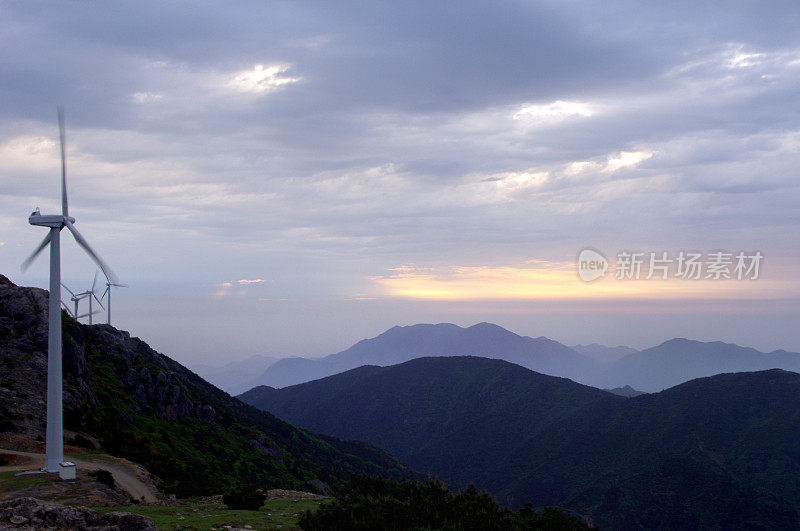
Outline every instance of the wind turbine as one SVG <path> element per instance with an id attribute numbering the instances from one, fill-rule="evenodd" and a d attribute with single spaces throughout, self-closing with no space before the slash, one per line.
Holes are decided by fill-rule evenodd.
<path id="1" fill-rule="evenodd" d="M 73 318 L 77 320 L 88 316 L 90 326 L 92 323 L 92 316 L 98 312 L 93 310 L 93 298 L 97 301 L 101 308 L 105 309 L 101 301 L 97 296 L 95 292 L 96 284 L 98 275 L 96 271 L 91 289 L 79 293 L 75 293 L 64 284 L 60 284 L 71 294 L 71 300 L 74 304 L 74 312 L 67 310 Z M 79 314 L 79 302 L 84 299 L 88 299 L 89 303 L 89 312 L 84 314 Z"/>
<path id="2" fill-rule="evenodd" d="M 74 226 L 75 218 L 69 216 L 66 183 L 65 129 L 63 108 L 59 107 L 58 116 L 61 156 L 61 191 L 62 213 L 54 215 L 42 215 L 37 208 L 29 217 L 29 224 L 49 228 L 48 234 L 32 254 L 22 265 L 23 272 L 49 244 L 50 250 L 49 306 L 47 401 L 46 450 L 46 462 L 44 470 L 48 472 L 60 472 L 63 459 L 63 416 L 62 343 L 60 287 L 60 231 L 65 227 L 70 231 L 76 241 L 100 268 L 108 278 L 115 278 L 113 272 L 91 248 L 85 239 Z"/>
<path id="3" fill-rule="evenodd" d="M 85 297 L 79 297 L 75 296 L 71 290 L 67 286 L 62 283 L 62 287 L 63 287 L 72 295 L 70 299 L 74 304 L 74 310 L 70 309 L 68 305 L 62 300 L 61 303 L 64 309 L 71 317 L 77 321 L 81 319 L 90 315 L 89 313 L 79 314 L 78 311 L 78 304 L 80 300 Z M 94 311 L 93 314 L 99 313 L 98 311 Z"/>
<path id="4" fill-rule="evenodd" d="M 99 302 L 108 295 L 108 298 L 106 302 L 107 306 L 107 324 L 111 324 L 111 287 L 128 287 L 128 285 L 119 283 L 113 282 L 108 278 L 106 278 L 106 288 L 98 301 Z"/>
<path id="5" fill-rule="evenodd" d="M 62 304 L 67 312 L 75 319 L 78 320 L 79 318 L 79 303 L 84 297 L 76 295 L 73 291 L 64 284 L 62 282 L 61 285 L 71 295 L 70 300 L 74 305 L 74 311 L 72 310 L 62 301 Z"/>
<path id="6" fill-rule="evenodd" d="M 89 313 L 87 314 L 89 319 L 88 324 L 92 325 L 92 314 L 97 313 L 92 310 L 93 304 L 92 298 L 97 301 L 101 308 L 105 309 L 101 301 L 97 296 L 95 292 L 96 285 L 98 274 L 96 270 L 91 289 L 77 294 L 77 296 L 83 298 L 87 298 L 89 302 Z M 77 308 L 76 313 L 77 315 Z"/>

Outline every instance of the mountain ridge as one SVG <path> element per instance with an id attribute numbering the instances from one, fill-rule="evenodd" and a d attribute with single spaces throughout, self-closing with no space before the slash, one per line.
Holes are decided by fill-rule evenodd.
<path id="1" fill-rule="evenodd" d="M 777 368 L 800 373 L 800 354 L 781 350 L 764 353 L 754 348 L 721 341 L 706 342 L 684 338 L 673 338 L 653 347 L 639 351 L 624 357 L 604 368 L 592 381 L 599 386 L 609 388 L 629 385 L 641 391 L 650 392 L 660 391 L 690 380 L 730 372 L 747 372 L 767 370 Z"/>
<path id="2" fill-rule="evenodd" d="M 479 357 L 461 356 L 418 358 L 390 367 L 363 366 L 341 374 L 281 389 L 256 388 L 239 396 L 243 401 L 258 406 L 257 400 L 266 398 L 264 391 L 272 400 L 288 397 L 276 411 L 286 418 L 303 425 L 312 418 L 316 431 L 337 436 L 342 433 L 350 433 L 353 438 L 370 441 L 377 446 L 414 463 L 421 472 L 439 474 L 438 470 L 428 468 L 426 454 L 435 454 L 443 458 L 450 453 L 441 451 L 451 437 L 457 438 L 462 435 L 451 433 L 450 407 L 469 410 L 470 426 L 466 429 L 479 433 L 490 433 L 490 427 L 481 424 L 487 415 L 482 410 L 483 399 L 488 396 L 499 402 L 494 406 L 498 415 L 525 416 L 530 414 L 529 406 L 536 401 L 535 397 L 524 398 L 519 373 L 536 382 L 538 391 L 559 395 L 563 401 L 556 408 L 544 398 L 537 414 L 542 418 L 559 418 L 560 411 L 597 400 L 611 401 L 624 399 L 567 379 L 542 375 L 506 361 Z M 437 412 L 434 418 L 419 418 L 419 423 L 412 422 L 407 415 L 401 416 L 404 428 L 399 434 L 403 444 L 377 436 L 372 428 L 380 423 L 390 422 L 385 411 L 378 415 L 381 405 L 390 411 L 397 406 L 391 391 L 403 393 L 400 401 L 404 410 Z M 349 417 L 357 412 L 367 415 L 369 419 L 362 424 L 363 430 L 351 431 L 355 426 Z M 478 455 L 462 459 L 460 470 L 464 472 L 473 466 L 465 464 L 486 461 Z M 467 477 L 442 476 L 445 481 L 454 481 L 458 484 L 468 482 Z M 349 411 L 348 415 L 334 414 L 330 408 L 338 403 L 340 411 Z M 487 384 L 481 380 L 485 370 L 491 372 L 491 382 Z M 448 367 L 459 373 L 455 383 Z M 410 455 L 403 448 L 415 448 Z M 300 400 L 301 396 L 314 398 Z M 290 407 L 293 400 L 297 408 Z M 404 382 L 401 390 L 398 382 Z"/>
<path id="3" fill-rule="evenodd" d="M 279 360 L 250 382 L 249 387 L 264 385 L 280 388 L 333 375 L 364 365 L 389 366 L 420 357 L 469 355 L 505 360 L 544 374 L 569 378 L 577 382 L 604 389 L 631 387 L 642 392 L 656 392 L 692 379 L 728 372 L 768 370 L 775 367 L 800 373 L 800 354 L 781 350 L 764 353 L 753 348 L 720 341 L 706 342 L 684 338 L 673 338 L 653 347 L 638 351 L 629 347 L 606 347 L 598 344 L 567 346 L 543 336 L 533 337 L 520 335 L 492 323 L 483 322 L 467 327 L 447 323 L 395 326 L 374 337 L 360 340 L 345 350 L 320 358 L 313 359 L 294 357 Z"/>
<path id="4" fill-rule="evenodd" d="M 590 357 L 604 363 L 610 363 L 618 360 L 625 356 L 635 353 L 637 349 L 621 345 L 612 347 L 596 343 L 592 343 L 585 345 L 581 344 L 575 345 L 571 345 L 568 347 L 579 353 Z"/>
<path id="5" fill-rule="evenodd" d="M 270 410 L 302 426 L 364 440 L 388 450 L 420 471 L 433 474 L 456 486 L 473 482 L 513 508 L 529 501 L 537 505 L 553 505 L 591 515 L 600 526 L 617 529 L 644 528 L 682 529 L 716 527 L 790 528 L 800 526 L 796 507 L 800 504 L 800 450 L 794 436 L 800 429 L 800 374 L 777 369 L 748 373 L 729 373 L 693 380 L 661 392 L 625 398 L 567 380 L 537 373 L 504 361 L 472 357 L 419 358 L 390 367 L 363 367 L 334 376 L 281 389 L 254 389 L 242 396 L 244 400 Z"/>
<path id="6" fill-rule="evenodd" d="M 450 323 L 420 324 L 393 327 L 375 337 L 361 340 L 345 350 L 314 360 L 296 357 L 283 359 L 275 363 L 251 383 L 279 388 L 332 375 L 366 364 L 384 366 L 400 363 L 416 358 L 430 356 L 474 355 L 485 357 L 503 359 L 546 373 L 575 379 L 598 370 L 599 363 L 543 336 L 535 338 L 519 335 L 492 323 L 483 322 L 465 328 Z"/>

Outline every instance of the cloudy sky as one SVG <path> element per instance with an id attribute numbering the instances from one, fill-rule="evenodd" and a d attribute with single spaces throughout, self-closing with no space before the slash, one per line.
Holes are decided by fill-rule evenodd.
<path id="1" fill-rule="evenodd" d="M 400 323 L 493 321 L 523 335 L 544 335 L 568 344 L 593 342 L 648 347 L 675 336 L 730 341 L 763 349 L 800 350 L 800 283 L 795 272 L 800 259 L 800 7 L 795 0 L 782 2 L 234 2 L 0 2 L 0 271 L 19 284 L 47 287 L 46 257 L 22 274 L 19 265 L 45 235 L 26 221 L 34 207 L 57 214 L 59 165 L 56 105 L 66 107 L 70 210 L 80 230 L 129 287 L 114 292 L 114 323 L 182 362 L 219 364 L 254 354 L 323 356 Z M 646 279 L 651 253 L 674 261 L 682 251 L 700 253 L 705 268 L 714 252 L 732 253 L 731 279 L 680 279 L 673 261 L 667 278 Z M 86 289 L 96 269 L 65 235 L 62 275 L 70 287 Z M 576 259 L 583 248 L 598 250 L 610 263 L 606 277 L 587 284 L 577 276 Z M 642 277 L 617 279 L 622 252 L 642 254 Z M 734 275 L 737 253 L 763 256 L 756 279 Z"/>

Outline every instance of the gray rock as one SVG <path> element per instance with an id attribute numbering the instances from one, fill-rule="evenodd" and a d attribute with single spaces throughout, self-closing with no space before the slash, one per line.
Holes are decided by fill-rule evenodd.
<path id="1" fill-rule="evenodd" d="M 149 518 L 137 514 L 121 512 L 109 512 L 103 518 L 103 524 L 110 527 L 114 527 L 122 531 L 127 531 L 148 530 L 146 531 L 157 530 L 154 522 Z"/>
<path id="2" fill-rule="evenodd" d="M 202 421 L 213 424 L 216 419 L 216 412 L 212 406 L 208 405 L 203 405 L 200 409 L 199 417 Z"/>
<path id="3" fill-rule="evenodd" d="M 25 497 L 0 503 L 0 523 L 7 523 L 16 526 L 23 524 L 25 528 L 40 529 L 44 528 L 95 531 L 108 531 L 112 530 L 127 531 L 156 531 L 156 526 L 152 519 L 137 514 L 113 512 L 105 515 L 84 507 L 72 507 L 50 502 L 45 502 L 29 497 Z M 3 528 L 15 528 L 3 525 Z"/>
<path id="4" fill-rule="evenodd" d="M 252 447 L 268 456 L 280 459 L 285 455 L 285 451 L 276 444 L 274 443 L 269 447 L 267 447 L 259 441 L 255 439 L 250 439 L 248 442 Z"/>

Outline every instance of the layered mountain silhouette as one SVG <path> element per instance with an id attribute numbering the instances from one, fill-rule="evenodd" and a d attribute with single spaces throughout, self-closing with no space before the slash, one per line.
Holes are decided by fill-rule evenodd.
<path id="1" fill-rule="evenodd" d="M 656 346 L 624 357 L 609 365 L 595 378 L 589 378 L 584 381 L 603 387 L 615 387 L 630 385 L 636 389 L 648 392 L 659 391 L 692 379 L 728 372 L 738 372 L 757 371 L 779 368 L 800 373 L 800 354 L 780 350 L 768 353 L 764 353 L 755 349 L 722 342 L 703 342 L 685 339 L 673 339 Z"/>
<path id="2" fill-rule="evenodd" d="M 390 367 L 365 366 L 330 377 L 281 389 L 258 387 L 240 396 L 243 400 L 307 428 L 340 437 L 363 440 L 383 448 L 420 471 L 433 474 L 458 487 L 473 482 L 513 507 L 530 501 L 535 505 L 555 505 L 592 515 L 601 527 L 614 529 L 653 528 L 682 529 L 713 528 L 797 528 L 800 502 L 800 414 L 800 375 L 782 370 L 729 374 L 694 380 L 659 393 L 625 398 L 564 379 L 543 375 L 504 361 L 472 357 L 420 358 Z"/>
<path id="3" fill-rule="evenodd" d="M 193 364 L 190 368 L 206 380 L 218 387 L 232 394 L 239 394 L 252 387 L 250 383 L 254 374 L 260 374 L 267 368 L 282 358 L 259 355 L 255 355 L 243 360 L 232 361 L 222 366 L 216 366 L 204 364 Z"/>
<path id="4" fill-rule="evenodd" d="M 533 338 L 516 334 L 494 324 L 482 323 L 466 328 L 451 324 L 422 324 L 392 328 L 377 337 L 360 341 L 344 351 L 317 359 L 295 357 L 282 359 L 269 366 L 262 374 L 245 385 L 234 386 L 238 390 L 263 385 L 280 388 L 329 376 L 365 365 L 387 366 L 422 357 L 445 356 L 476 356 L 504 360 L 544 374 L 568 378 L 581 383 L 604 389 L 631 387 L 641 392 L 656 392 L 692 379 L 728 372 L 755 371 L 777 368 L 800 372 L 800 354 L 783 351 L 763 353 L 751 348 L 719 342 L 707 343 L 684 339 L 673 339 L 655 347 L 640 351 L 625 347 L 607 347 L 597 344 L 569 347 L 545 337 Z"/>
<path id="5" fill-rule="evenodd" d="M 604 389 L 604 390 L 616 395 L 624 397 L 629 398 L 645 394 L 644 392 L 634 389 L 630 386 L 627 385 L 623 387 L 619 387 L 611 389 Z"/>
<path id="6" fill-rule="evenodd" d="M 362 340 L 344 351 L 314 360 L 303 358 L 286 358 L 271 365 L 260 377 L 253 381 L 253 385 L 268 385 L 272 387 L 283 387 L 316 379 L 335 374 L 364 365 L 389 366 L 422 357 L 467 355 L 501 359 L 547 374 L 562 376 L 577 380 L 581 380 L 600 371 L 603 364 L 555 341 L 543 337 L 533 338 L 516 334 L 494 324 L 480 323 L 465 329 L 453 324 L 420 324 L 402 327 L 396 326 L 374 338 Z"/>
<path id="7" fill-rule="evenodd" d="M 606 363 L 612 363 L 626 356 L 636 353 L 638 350 L 625 346 L 610 347 L 595 343 L 585 345 L 574 345 L 569 347 L 579 353 L 601 362 Z"/>

